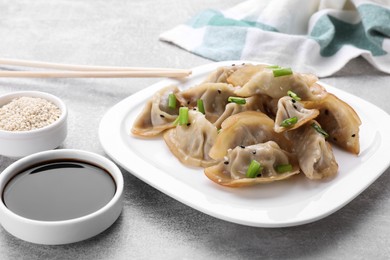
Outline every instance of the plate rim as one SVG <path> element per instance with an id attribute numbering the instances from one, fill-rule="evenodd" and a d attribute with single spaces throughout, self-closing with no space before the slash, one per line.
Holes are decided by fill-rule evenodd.
<path id="1" fill-rule="evenodd" d="M 184 84 L 187 80 L 163 79 L 133 94 L 122 100 L 113 106 L 105 113 L 100 122 L 99 127 L 99 140 L 106 154 L 114 161 L 130 173 L 149 185 L 180 202 L 206 214 L 227 221 L 242 225 L 260 227 L 284 227 L 301 225 L 319 220 L 337 211 L 346 205 L 355 198 L 383 174 L 390 165 L 390 160 L 377 163 L 380 150 L 384 152 L 386 140 L 390 144 L 390 135 L 384 135 L 385 128 L 390 129 L 390 118 L 389 114 L 377 106 L 359 97 L 345 91 L 331 86 L 320 81 L 319 83 L 337 95 L 338 92 L 363 104 L 383 117 L 388 118 L 385 123 L 381 122 L 378 130 L 384 138 L 375 152 L 363 165 L 369 166 L 371 161 L 375 161 L 375 165 L 378 169 L 373 173 L 365 175 L 362 179 L 358 180 L 358 186 L 348 190 L 350 196 L 344 196 L 346 199 L 339 201 L 325 211 L 314 214 L 310 217 L 305 217 L 300 219 L 269 222 L 270 221 L 257 221 L 244 216 L 237 217 L 241 214 L 247 213 L 247 209 L 243 212 L 239 209 L 235 209 L 218 206 L 209 202 L 206 195 L 186 185 L 171 176 L 164 171 L 150 164 L 131 150 L 133 163 L 130 167 L 123 156 L 117 153 L 112 145 L 113 137 L 111 130 L 113 125 L 117 125 L 121 126 L 124 118 L 120 117 L 118 111 L 127 111 L 121 115 L 124 115 L 132 109 L 123 110 L 132 100 L 136 100 L 140 98 L 147 99 L 149 94 L 154 93 L 155 90 L 170 84 Z M 192 69 L 192 74 L 188 80 L 194 79 L 204 73 L 208 73 L 220 66 L 245 63 L 260 64 L 262 62 L 237 60 L 233 61 L 214 62 L 199 66 Z M 147 175 L 138 173 L 146 169 L 155 172 L 162 172 L 166 177 L 161 183 L 157 183 Z M 180 193 L 188 195 L 187 197 L 181 196 Z M 231 215 L 225 212 L 233 213 Z"/>

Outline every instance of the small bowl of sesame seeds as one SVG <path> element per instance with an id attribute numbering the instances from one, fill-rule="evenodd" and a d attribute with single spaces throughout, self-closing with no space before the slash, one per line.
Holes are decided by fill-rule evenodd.
<path id="1" fill-rule="evenodd" d="M 67 133 L 67 109 L 63 101 L 51 94 L 37 91 L 20 91 L 10 93 L 0 96 L 0 155 L 15 158 L 20 158 L 38 152 L 56 148 L 65 140 Z"/>

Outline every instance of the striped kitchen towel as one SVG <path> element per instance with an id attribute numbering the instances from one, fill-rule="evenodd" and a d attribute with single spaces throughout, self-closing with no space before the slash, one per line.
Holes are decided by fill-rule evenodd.
<path id="1" fill-rule="evenodd" d="M 349 61 L 357 56 L 361 56 L 380 71 L 390 73 L 390 0 L 254 0 L 247 0 L 227 10 L 206 10 L 200 13 L 187 22 L 161 34 L 160 40 L 170 42 L 198 55 L 217 61 L 230 60 L 251 60 L 291 67 L 302 72 L 311 72 L 323 77 L 331 75 L 339 70 Z"/>

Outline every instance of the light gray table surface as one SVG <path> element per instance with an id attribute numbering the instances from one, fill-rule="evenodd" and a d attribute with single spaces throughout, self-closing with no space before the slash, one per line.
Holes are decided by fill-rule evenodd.
<path id="1" fill-rule="evenodd" d="M 388 169 L 375 182 L 350 203 L 330 216 L 312 223 L 288 228 L 256 228 L 230 223 L 207 215 L 177 201 L 143 182 L 123 169 L 125 184 L 124 208 L 121 215 L 114 225 L 100 235 L 79 243 L 57 246 L 36 245 L 15 238 L 0 227 L 0 259 L 249 259 L 259 258 L 288 259 L 390 259 L 390 170 Z M 186 21 L 198 12 L 207 8 L 225 8 L 241 1 L 236 0 L 224 1 L 220 0 L 154 1 L 150 0 L 138 1 L 90 0 L 69 1 L 20 0 L 0 0 L 0 57 L 38 60 L 67 63 L 99 65 L 189 68 L 211 62 L 157 39 L 160 33 Z M 0 94 L 18 90 L 35 90 L 49 92 L 64 100 L 69 110 L 69 128 L 68 135 L 61 148 L 72 148 L 90 151 L 106 156 L 98 137 L 98 128 L 101 118 L 108 109 L 130 95 L 160 80 L 140 78 L 126 79 L 21 79 L 1 78 L 0 83 Z M 321 80 L 338 88 L 361 97 L 390 113 L 390 76 L 377 71 L 361 57 L 349 62 L 339 73 Z M 15 160 L 0 156 L 0 172 Z M 387 160 L 389 155 L 383 155 Z"/>

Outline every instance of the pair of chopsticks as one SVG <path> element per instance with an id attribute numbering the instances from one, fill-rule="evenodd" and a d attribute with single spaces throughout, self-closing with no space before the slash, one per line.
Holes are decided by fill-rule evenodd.
<path id="1" fill-rule="evenodd" d="M 166 77 L 179 78 L 188 76 L 191 74 L 191 70 L 167 68 L 128 67 L 118 67 L 96 66 L 90 66 L 67 64 L 52 63 L 37 61 L 31 61 L 12 59 L 6 59 L 0 58 L 0 65 L 30 67 L 46 69 L 51 69 L 47 71 L 0 71 L 0 77 L 31 78 L 119 78 L 142 77 Z"/>

